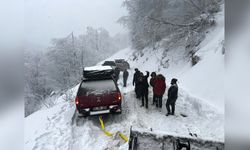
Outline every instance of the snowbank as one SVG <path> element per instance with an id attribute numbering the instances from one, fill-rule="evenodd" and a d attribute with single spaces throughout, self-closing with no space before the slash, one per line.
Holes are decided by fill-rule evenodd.
<path id="1" fill-rule="evenodd" d="M 224 37 L 224 11 L 216 15 L 217 24 L 215 28 L 209 30 L 204 41 L 200 45 L 200 49 L 197 54 L 197 55 L 201 57 L 201 61 L 196 65 L 186 72 L 180 77 L 180 85 L 193 95 L 202 99 L 217 107 L 220 112 L 224 112 L 224 66 L 224 56 L 222 52 Z"/>

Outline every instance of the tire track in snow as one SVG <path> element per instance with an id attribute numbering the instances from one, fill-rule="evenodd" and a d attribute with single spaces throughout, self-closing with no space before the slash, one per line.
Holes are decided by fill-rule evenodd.
<path id="1" fill-rule="evenodd" d="M 81 144 L 83 141 L 85 146 L 92 145 L 96 145 L 100 140 L 100 139 L 104 141 L 104 143 L 106 143 L 103 147 L 99 147 L 99 149 L 118 149 L 118 147 L 124 144 L 124 141 L 120 139 L 121 138 L 117 135 L 113 137 L 106 137 L 100 127 L 98 116 L 90 116 L 85 118 L 83 117 L 78 117 L 77 112 L 75 111 L 71 119 L 71 139 L 70 146 L 69 150 L 75 150 L 82 149 Z M 105 123 L 106 128 L 111 129 L 116 129 L 121 132 L 126 131 L 128 134 L 130 125 L 126 121 L 127 118 L 130 110 L 129 109 L 126 98 L 125 98 L 122 103 L 122 114 L 111 114 L 103 115 L 103 119 Z M 83 135 L 88 135 L 89 137 L 85 138 L 87 137 Z"/>
<path id="2" fill-rule="evenodd" d="M 101 129 L 100 129 L 98 121 L 99 121 L 97 116 L 83 117 L 79 117 L 75 111 L 74 115 L 72 116 L 71 125 L 71 141 L 70 150 L 73 150 L 88 149 L 89 146 L 92 145 L 94 146 L 97 145 L 99 138 L 102 133 Z"/>

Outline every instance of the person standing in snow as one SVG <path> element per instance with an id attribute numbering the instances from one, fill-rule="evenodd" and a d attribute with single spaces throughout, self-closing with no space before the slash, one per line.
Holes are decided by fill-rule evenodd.
<path id="1" fill-rule="evenodd" d="M 144 76 L 142 72 L 139 72 L 139 75 L 137 79 L 137 90 L 138 98 L 140 99 L 142 96 L 142 94 L 143 90 L 142 92 L 143 86 L 143 78 Z"/>
<path id="2" fill-rule="evenodd" d="M 153 88 L 154 90 L 154 86 L 156 75 L 156 74 L 157 73 L 153 72 L 151 74 L 150 84 Z M 156 103 L 155 94 L 153 90 L 153 100 L 152 105 L 154 105 Z"/>
<path id="3" fill-rule="evenodd" d="M 143 107 L 145 103 L 146 108 L 148 108 L 148 90 L 149 86 L 148 81 L 149 73 L 150 72 L 146 71 L 147 73 L 144 77 L 143 73 L 140 73 L 140 76 L 138 80 L 139 83 L 138 84 L 139 93 L 140 93 L 142 99 L 142 103 L 141 107 Z M 144 100 L 145 98 L 145 102 Z"/>
<path id="4" fill-rule="evenodd" d="M 140 71 L 136 68 L 135 67 L 135 72 L 133 78 L 133 86 L 135 86 L 135 88 L 136 98 L 140 98 L 140 96 L 138 90 L 138 79 L 140 75 Z"/>
<path id="5" fill-rule="evenodd" d="M 155 95 L 156 105 L 156 107 L 162 108 L 162 99 L 166 89 L 165 77 L 161 74 L 160 74 L 155 77 L 155 78 L 153 91 Z"/>
<path id="6" fill-rule="evenodd" d="M 117 82 L 119 78 L 120 70 L 117 66 L 114 70 L 115 78 L 116 82 Z"/>
<path id="7" fill-rule="evenodd" d="M 168 91 L 168 97 L 167 101 L 166 106 L 168 113 L 167 112 L 166 116 L 170 115 L 174 115 L 175 111 L 175 104 L 178 97 L 178 90 L 177 79 L 173 78 L 171 81 L 171 86 Z M 170 105 L 172 109 L 171 110 L 170 112 Z"/>
<path id="8" fill-rule="evenodd" d="M 122 86 L 126 87 L 127 83 L 128 75 L 129 77 L 129 73 L 126 68 L 123 72 L 123 83 L 124 85 Z"/>

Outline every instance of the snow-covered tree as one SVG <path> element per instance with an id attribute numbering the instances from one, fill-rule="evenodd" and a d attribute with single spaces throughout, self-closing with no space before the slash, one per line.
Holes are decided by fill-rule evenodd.
<path id="1" fill-rule="evenodd" d="M 209 20 L 211 19 L 213 13 L 217 12 L 219 9 L 219 4 L 221 0 L 146 0 L 125 0 L 124 4 L 129 12 L 128 16 L 120 18 L 119 22 L 125 24 L 129 29 L 131 38 L 132 46 L 138 50 L 142 49 L 147 46 L 152 45 L 159 41 L 165 37 L 174 33 L 189 35 L 189 32 L 199 32 L 200 30 L 196 28 L 205 27 L 211 23 Z"/>

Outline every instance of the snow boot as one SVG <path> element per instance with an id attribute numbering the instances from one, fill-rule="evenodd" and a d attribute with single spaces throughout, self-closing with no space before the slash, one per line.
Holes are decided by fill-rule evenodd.
<path id="1" fill-rule="evenodd" d="M 168 113 L 165 115 L 168 116 L 172 114 Z"/>

